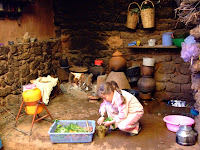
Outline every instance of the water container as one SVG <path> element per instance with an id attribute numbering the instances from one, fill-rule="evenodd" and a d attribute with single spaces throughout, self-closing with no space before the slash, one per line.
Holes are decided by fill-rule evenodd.
<path id="1" fill-rule="evenodd" d="M 41 93 L 41 91 L 32 84 L 28 85 L 26 85 L 26 86 L 22 88 L 26 89 L 28 90 L 24 90 L 22 94 L 22 95 L 24 102 L 35 102 L 41 99 L 42 98 Z M 34 115 L 36 109 L 36 105 L 32 106 L 26 106 L 25 108 L 25 112 L 30 115 Z M 41 111 L 42 113 L 43 107 L 42 105 L 39 105 L 36 113 L 39 114 Z"/>
<path id="2" fill-rule="evenodd" d="M 166 32 L 162 34 L 162 45 L 165 46 L 172 46 L 173 45 L 172 38 L 172 32 Z"/>

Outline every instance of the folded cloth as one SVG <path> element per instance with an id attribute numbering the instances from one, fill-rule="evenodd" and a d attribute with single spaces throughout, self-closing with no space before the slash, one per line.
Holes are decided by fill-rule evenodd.
<path id="1" fill-rule="evenodd" d="M 40 77 L 33 81 L 34 85 L 35 84 L 38 89 L 40 89 L 42 97 L 43 102 L 46 104 L 48 104 L 50 95 L 52 90 L 53 90 L 53 86 L 54 88 L 57 84 L 58 78 L 54 78 L 49 75 L 46 77 Z"/>

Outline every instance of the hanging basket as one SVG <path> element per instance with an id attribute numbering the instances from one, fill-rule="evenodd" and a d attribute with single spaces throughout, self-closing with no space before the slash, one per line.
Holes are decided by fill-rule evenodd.
<path id="1" fill-rule="evenodd" d="M 154 5 L 150 0 L 146 0 L 142 2 L 141 7 L 141 19 L 143 26 L 143 28 L 153 28 L 155 25 L 155 10 Z M 152 4 L 153 7 L 151 8 L 142 9 L 143 5 L 147 3 L 148 3 L 148 2 Z"/>
<path id="2" fill-rule="evenodd" d="M 130 6 L 134 4 L 136 4 L 138 7 L 140 12 L 141 10 L 141 9 L 138 3 L 134 2 L 133 2 L 129 4 L 127 14 L 127 28 L 134 29 L 135 29 L 139 20 L 139 18 L 138 13 L 133 12 L 133 9 L 130 9 Z"/>

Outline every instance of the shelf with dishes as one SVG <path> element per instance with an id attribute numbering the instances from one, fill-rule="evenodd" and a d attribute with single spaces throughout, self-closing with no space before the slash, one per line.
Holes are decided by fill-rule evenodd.
<path id="1" fill-rule="evenodd" d="M 146 48 L 144 49 L 149 48 L 156 49 L 160 48 L 158 49 L 162 48 L 160 49 L 164 48 L 169 49 L 180 48 L 175 46 L 176 45 L 169 46 L 157 45 L 151 46 L 147 45 L 143 45 L 137 46 L 138 45 L 134 45 L 132 46 L 128 46 L 128 48 Z"/>

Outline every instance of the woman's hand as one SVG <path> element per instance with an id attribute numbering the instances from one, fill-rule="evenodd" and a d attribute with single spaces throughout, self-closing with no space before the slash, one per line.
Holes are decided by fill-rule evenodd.
<path id="1" fill-rule="evenodd" d="M 97 121 L 98 125 L 102 125 L 104 120 L 104 117 L 100 117 Z"/>
<path id="2" fill-rule="evenodd" d="M 109 126 L 115 123 L 115 121 L 113 119 L 112 121 L 108 121 L 104 122 L 105 127 L 106 126 Z"/>

